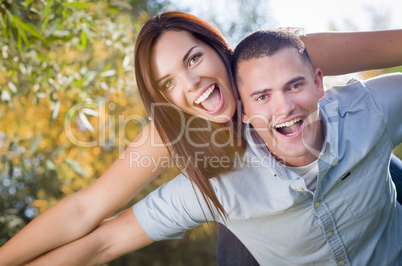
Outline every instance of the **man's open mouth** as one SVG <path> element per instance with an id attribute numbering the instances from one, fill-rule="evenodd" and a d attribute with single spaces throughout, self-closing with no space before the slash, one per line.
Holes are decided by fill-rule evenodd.
<path id="1" fill-rule="evenodd" d="M 301 117 L 298 117 L 286 122 L 274 126 L 274 129 L 281 134 L 290 137 L 288 136 L 292 136 L 299 132 L 303 123 L 303 121 Z"/>
<path id="2" fill-rule="evenodd" d="M 202 108 L 208 111 L 209 112 L 213 112 L 220 108 L 222 104 L 222 97 L 220 89 L 217 85 L 218 84 L 214 84 L 211 86 L 206 90 L 195 100 L 194 105 L 200 108 Z"/>

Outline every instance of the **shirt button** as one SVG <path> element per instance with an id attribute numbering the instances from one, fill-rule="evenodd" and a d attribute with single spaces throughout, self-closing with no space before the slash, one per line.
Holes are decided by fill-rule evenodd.
<path id="1" fill-rule="evenodd" d="M 303 189 L 302 187 L 297 187 L 296 190 L 300 192 L 304 190 Z"/>
<path id="2" fill-rule="evenodd" d="M 342 259 L 339 263 L 339 265 L 343 266 L 345 263 Z"/>
<path id="3" fill-rule="evenodd" d="M 329 238 L 330 237 L 334 234 L 333 233 L 331 230 L 328 234 Z"/>
<path id="4" fill-rule="evenodd" d="M 332 155 L 334 152 L 334 151 L 331 147 L 330 152 Z"/>
<path id="5" fill-rule="evenodd" d="M 316 202 L 315 205 L 316 208 L 318 208 L 320 204 L 319 202 Z"/>

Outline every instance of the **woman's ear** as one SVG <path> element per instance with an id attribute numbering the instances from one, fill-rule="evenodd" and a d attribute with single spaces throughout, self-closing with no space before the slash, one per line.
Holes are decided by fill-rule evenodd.
<path id="1" fill-rule="evenodd" d="M 249 124 L 249 119 L 247 115 L 243 112 L 242 115 L 242 122 L 246 124 Z"/>

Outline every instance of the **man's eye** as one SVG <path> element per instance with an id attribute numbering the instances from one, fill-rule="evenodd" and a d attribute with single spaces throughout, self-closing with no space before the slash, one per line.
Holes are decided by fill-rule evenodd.
<path id="1" fill-rule="evenodd" d="M 268 96 L 266 95 L 262 95 L 260 96 L 255 100 L 259 101 L 262 101 L 268 98 Z"/>
<path id="2" fill-rule="evenodd" d="M 200 59 L 202 55 L 200 54 L 196 54 L 190 58 L 189 63 L 190 66 L 198 62 Z"/>
<path id="3" fill-rule="evenodd" d="M 300 88 L 302 85 L 301 83 L 296 83 L 298 84 L 294 84 L 294 85 L 290 87 L 291 90 Z"/>

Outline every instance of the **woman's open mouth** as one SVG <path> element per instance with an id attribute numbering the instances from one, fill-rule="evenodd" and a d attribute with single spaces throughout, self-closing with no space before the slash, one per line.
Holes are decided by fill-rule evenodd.
<path id="1" fill-rule="evenodd" d="M 209 113 L 213 114 L 218 112 L 223 108 L 224 104 L 224 99 L 220 89 L 218 85 L 217 84 L 213 84 L 207 89 L 195 100 L 194 105 L 199 108 L 201 108 L 205 110 Z"/>

